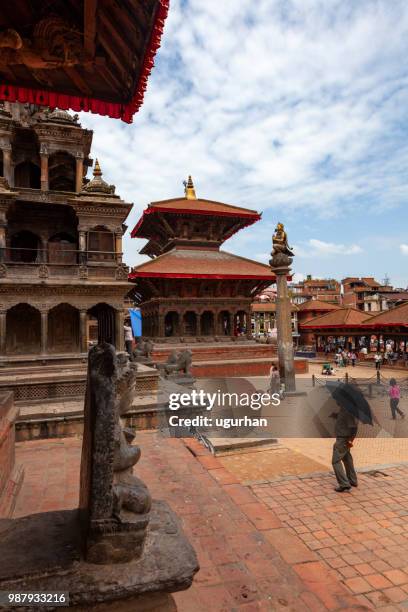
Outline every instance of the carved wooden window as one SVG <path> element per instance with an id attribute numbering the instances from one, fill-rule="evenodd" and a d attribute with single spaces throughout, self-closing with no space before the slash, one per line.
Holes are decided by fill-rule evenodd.
<path id="1" fill-rule="evenodd" d="M 92 261 L 110 261 L 114 259 L 115 255 L 114 234 L 102 228 L 96 228 L 88 232 L 88 259 Z"/>
<path id="2" fill-rule="evenodd" d="M 41 183 L 41 172 L 39 166 L 29 161 L 25 161 L 15 166 L 14 177 L 14 181 L 15 187 L 30 188 L 36 189 L 40 189 Z"/>
<path id="3" fill-rule="evenodd" d="M 74 238 L 69 235 L 61 233 L 54 236 L 49 240 L 48 247 L 48 259 L 49 263 L 60 264 L 77 264 L 77 246 Z"/>

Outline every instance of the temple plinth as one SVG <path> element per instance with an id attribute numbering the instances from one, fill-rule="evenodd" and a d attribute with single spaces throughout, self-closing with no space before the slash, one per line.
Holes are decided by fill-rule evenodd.
<path id="1" fill-rule="evenodd" d="M 251 322 L 251 304 L 254 295 L 275 281 L 275 277 L 267 265 L 226 252 L 219 247 L 235 233 L 259 220 L 261 215 L 253 210 L 197 197 L 193 182 L 190 176 L 185 183 L 185 197 L 149 203 L 132 233 L 132 237 L 145 238 L 147 242 L 140 252 L 149 256 L 151 260 L 134 268 L 129 276 L 129 280 L 135 283 L 134 298 L 140 305 L 143 321 L 143 334 L 161 341 L 183 339 L 197 341 L 226 340 L 239 337 L 252 337 Z"/>
<path id="2" fill-rule="evenodd" d="M 270 263 L 272 272 L 276 275 L 277 292 L 276 305 L 277 338 L 279 367 L 281 380 L 285 385 L 285 391 L 295 391 L 296 387 L 293 342 L 291 316 L 291 304 L 288 293 L 287 278 L 291 272 L 290 267 L 292 263 L 293 253 L 288 246 L 287 238 L 283 225 L 279 223 L 273 237 L 273 247 Z"/>

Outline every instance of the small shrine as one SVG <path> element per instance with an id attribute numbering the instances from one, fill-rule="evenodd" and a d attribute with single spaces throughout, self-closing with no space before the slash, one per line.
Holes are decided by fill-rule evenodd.
<path id="1" fill-rule="evenodd" d="M 128 279 L 135 284 L 133 295 L 141 309 L 143 322 L 143 335 L 162 340 L 182 338 L 207 340 L 251 336 L 251 303 L 255 295 L 276 280 L 269 266 L 222 250 L 223 243 L 235 233 L 259 220 L 262 216 L 254 210 L 197 197 L 191 175 L 185 185 L 184 197 L 153 202 L 149 204 L 130 235 L 134 238 L 145 238 L 147 242 L 140 252 L 149 256 L 151 260 L 133 268 Z"/>

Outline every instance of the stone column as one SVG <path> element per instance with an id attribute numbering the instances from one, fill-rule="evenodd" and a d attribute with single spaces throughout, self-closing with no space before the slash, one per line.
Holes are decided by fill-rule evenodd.
<path id="1" fill-rule="evenodd" d="M 48 150 L 46 145 L 42 144 L 40 148 L 41 168 L 41 190 L 45 191 L 49 191 L 49 182 L 48 159 Z"/>
<path id="2" fill-rule="evenodd" d="M 80 350 L 83 354 L 88 352 L 87 333 L 87 310 L 85 309 L 81 309 L 80 312 Z"/>
<path id="3" fill-rule="evenodd" d="M 10 186 L 14 186 L 14 176 L 11 157 L 12 155 L 12 148 L 10 144 L 2 149 L 3 153 L 3 173 Z"/>
<path id="4" fill-rule="evenodd" d="M 165 336 L 164 321 L 164 314 L 159 312 L 157 316 L 158 318 L 158 324 L 157 333 L 158 337 L 163 337 Z"/>
<path id="5" fill-rule="evenodd" d="M 124 313 L 122 309 L 118 309 L 120 310 L 116 310 L 115 333 L 116 339 L 115 337 L 116 351 L 125 351 L 124 336 Z"/>
<path id="6" fill-rule="evenodd" d="M 43 263 L 47 263 L 48 261 L 48 242 L 46 238 L 42 238 L 41 241 L 41 254 L 40 261 Z"/>
<path id="7" fill-rule="evenodd" d="M 76 155 L 76 174 L 75 189 L 77 193 L 81 192 L 82 188 L 83 180 L 83 165 L 84 157 L 82 152 L 78 152 Z"/>
<path id="8" fill-rule="evenodd" d="M 248 339 L 251 339 L 252 337 L 252 332 L 251 317 L 251 313 L 250 311 L 246 311 L 245 315 L 246 331 L 246 335 Z"/>
<path id="9" fill-rule="evenodd" d="M 273 247 L 272 256 L 270 263 L 272 271 L 276 276 L 277 289 L 276 308 L 276 316 L 277 336 L 279 368 L 281 379 L 285 386 L 286 391 L 296 391 L 294 359 L 293 342 L 291 319 L 291 304 L 288 292 L 287 277 L 290 273 L 290 267 L 292 263 L 293 254 L 288 246 L 286 234 L 282 224 L 278 224 L 273 239 Z"/>
<path id="10" fill-rule="evenodd" d="M 122 262 L 122 233 L 115 233 L 115 250 L 116 262 L 119 264 L 123 263 Z"/>
<path id="11" fill-rule="evenodd" d="M 6 223 L 0 220 L 0 262 L 4 262 L 5 258 L 6 238 Z"/>
<path id="12" fill-rule="evenodd" d="M 186 329 L 185 326 L 185 322 L 184 317 L 185 311 L 181 310 L 179 313 L 179 323 L 180 335 L 181 337 L 185 336 Z"/>
<path id="13" fill-rule="evenodd" d="M 47 310 L 43 310 L 42 312 L 41 310 L 41 355 L 46 355 L 48 352 L 48 312 Z"/>
<path id="14" fill-rule="evenodd" d="M 79 263 L 83 265 L 85 265 L 87 261 L 86 248 L 86 232 L 83 230 L 79 230 Z"/>
<path id="15" fill-rule="evenodd" d="M 0 311 L 0 355 L 5 355 L 6 351 L 6 311 Z"/>

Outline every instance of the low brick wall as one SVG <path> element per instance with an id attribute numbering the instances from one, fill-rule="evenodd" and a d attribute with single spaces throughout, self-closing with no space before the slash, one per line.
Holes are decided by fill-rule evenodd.
<path id="1" fill-rule="evenodd" d="M 197 378 L 226 377 L 239 377 L 262 376 L 269 376 L 270 370 L 272 364 L 278 364 L 277 357 L 266 359 L 254 359 L 250 360 L 244 359 L 240 359 L 224 361 L 215 361 L 199 362 L 193 363 L 192 370 L 193 376 Z M 308 373 L 308 360 L 304 358 L 295 358 L 295 374 Z"/>
<path id="2" fill-rule="evenodd" d="M 243 341 L 224 345 L 216 343 L 209 345 L 187 345 L 179 345 L 155 346 L 152 355 L 153 362 L 164 362 L 174 350 L 178 351 L 188 349 L 192 351 L 193 363 L 204 361 L 214 361 L 244 359 L 248 360 L 257 359 L 272 359 L 276 354 L 276 346 L 271 344 L 247 343 Z"/>
<path id="3" fill-rule="evenodd" d="M 15 423 L 18 416 L 18 409 L 14 406 L 13 393 L 10 391 L 2 391 L 0 394 L 0 517 L 4 518 L 10 516 L 14 507 L 16 497 L 22 482 L 24 472 L 15 465 Z"/>

